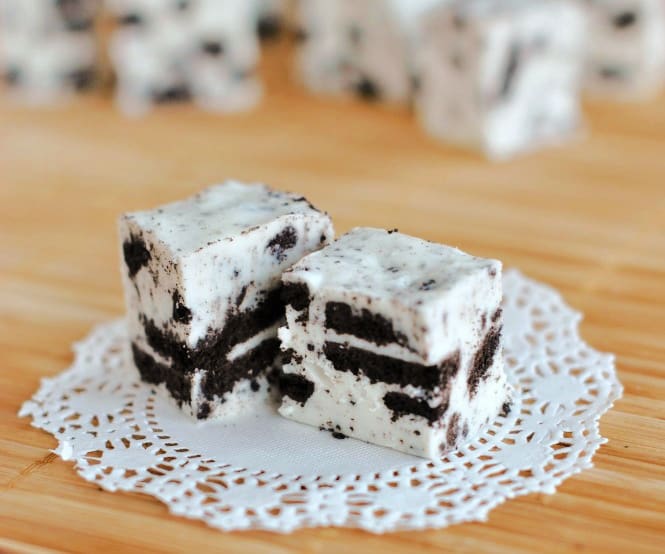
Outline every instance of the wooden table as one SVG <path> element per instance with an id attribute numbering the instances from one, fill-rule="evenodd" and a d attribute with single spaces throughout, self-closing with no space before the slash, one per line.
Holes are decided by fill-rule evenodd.
<path id="1" fill-rule="evenodd" d="M 594 103 L 588 106 L 589 137 L 581 142 L 495 166 L 471 154 L 444 147 L 423 136 L 407 111 L 310 98 L 285 79 L 286 62 L 278 49 L 267 58 L 269 96 L 259 110 L 244 116 L 219 118 L 184 107 L 166 109 L 137 122 L 123 119 L 105 98 L 91 99 L 61 110 L 36 111 L 0 106 L 0 551 L 138 552 L 218 549 L 225 552 L 389 552 L 450 550 L 507 552 L 583 551 L 632 553 L 665 551 L 665 98 L 639 105 Z M 145 496 L 107 493 L 77 477 L 72 467 L 49 452 L 55 440 L 15 416 L 21 403 L 35 391 L 41 377 L 57 374 L 72 361 L 70 343 L 83 337 L 92 325 L 122 313 L 115 225 L 118 213 L 174 200 L 226 177 L 267 183 L 304 194 L 331 213 L 339 233 L 357 225 L 398 227 L 404 232 L 455 245 L 478 255 L 496 257 L 559 289 L 571 305 L 585 313 L 582 334 L 596 349 L 615 352 L 626 397 L 601 421 L 601 432 L 610 439 L 595 457 L 595 468 L 567 481 L 554 496 L 534 495 L 511 501 L 492 512 L 488 523 L 459 525 L 445 530 L 373 536 L 357 530 L 331 529 L 306 530 L 283 536 L 261 532 L 221 533 L 169 515 L 162 504 Z"/>

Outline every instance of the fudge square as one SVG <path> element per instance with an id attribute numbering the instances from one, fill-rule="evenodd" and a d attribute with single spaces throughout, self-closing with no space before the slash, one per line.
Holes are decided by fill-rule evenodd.
<path id="1" fill-rule="evenodd" d="M 585 87 L 594 93 L 629 99 L 637 99 L 654 94 L 665 86 L 665 0 L 577 0 L 588 9 L 590 25 L 585 75 Z"/>
<path id="2" fill-rule="evenodd" d="M 11 98 L 26 104 L 56 104 L 70 99 L 79 93 L 90 91 L 98 79 L 98 48 L 95 38 L 95 20 L 101 3 L 97 0 L 0 0 L 0 84 L 4 83 Z"/>
<path id="3" fill-rule="evenodd" d="M 474 437 L 483 426 L 511 408 L 511 392 L 504 373 L 501 347 L 502 313 L 501 262 L 473 257 L 455 249 L 391 231 L 368 228 L 356 228 L 328 247 L 307 256 L 282 275 L 286 303 L 286 326 L 278 330 L 286 360 L 280 380 L 283 398 L 279 412 L 286 417 L 338 433 L 432 459 Z"/>
<path id="4" fill-rule="evenodd" d="M 162 385 L 184 410 L 200 419 L 229 417 L 247 411 L 270 399 L 268 378 L 279 352 L 277 329 L 284 316 L 284 306 L 280 299 L 280 278 L 283 271 L 302 257 L 333 240 L 333 229 L 329 217 L 312 206 L 304 197 L 272 190 L 263 185 L 245 185 L 234 181 L 204 189 L 193 197 L 152 210 L 125 214 L 119 220 L 124 266 L 123 277 L 128 315 L 128 325 L 133 361 L 143 380 L 151 384 Z"/>
<path id="5" fill-rule="evenodd" d="M 107 0 L 107 7 L 118 20 L 109 44 L 109 55 L 117 77 L 116 100 L 119 107 L 126 115 L 137 116 L 146 113 L 155 105 L 191 100 L 203 109 L 221 113 L 248 110 L 257 104 L 262 94 L 262 88 L 255 69 L 260 55 L 256 29 L 256 3 L 245 0 L 198 0 L 194 2 L 182 0 Z"/>
<path id="6" fill-rule="evenodd" d="M 356 94 L 367 100 L 380 100 L 396 103 L 407 103 L 412 97 L 413 87 L 417 80 L 417 71 L 413 63 L 413 54 L 419 47 L 418 21 L 429 9 L 445 0 L 366 0 L 361 2 L 350 0 L 353 16 L 350 28 L 342 30 L 352 43 L 353 52 L 349 63 L 354 74 L 353 87 Z"/>
<path id="7" fill-rule="evenodd" d="M 579 100 L 582 76 L 586 22 L 584 12 L 577 3 L 564 0 L 453 0 L 435 8 L 422 19 L 421 40 L 417 63 L 420 78 L 415 103 L 421 124 L 431 135 L 451 143 L 480 150 L 493 159 L 505 159 L 519 153 L 568 139 L 578 129 L 581 120 Z"/>
<path id="8" fill-rule="evenodd" d="M 405 103 L 411 98 L 415 72 L 411 62 L 418 42 L 417 20 L 428 9 L 445 0 L 335 0 L 306 0 L 299 4 L 299 12 L 301 29 L 300 44 L 297 54 L 298 68 L 303 83 L 314 92 L 336 94 L 349 91 L 366 100 L 380 100 L 392 103 Z"/>

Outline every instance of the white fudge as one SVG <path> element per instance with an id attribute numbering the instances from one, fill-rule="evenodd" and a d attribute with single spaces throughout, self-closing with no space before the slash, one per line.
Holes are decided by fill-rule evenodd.
<path id="1" fill-rule="evenodd" d="M 285 417 L 341 434 L 428 458 L 436 458 L 475 436 L 484 425 L 510 409 L 511 395 L 503 369 L 501 341 L 501 262 L 473 257 L 458 250 L 391 231 L 358 227 L 331 245 L 302 259 L 283 275 L 286 323 L 278 332 L 287 358 L 280 381 L 283 397 L 280 413 Z"/>
<path id="2" fill-rule="evenodd" d="M 580 93 L 586 23 L 583 10 L 575 3 L 564 0 L 455 0 L 435 9 L 423 19 L 422 32 L 423 45 L 419 55 L 420 87 L 416 95 L 417 112 L 422 125 L 433 136 L 454 144 L 481 150 L 491 158 L 500 159 L 570 138 L 580 125 Z"/>
<path id="3" fill-rule="evenodd" d="M 89 89 L 96 79 L 97 49 L 94 34 L 94 22 L 98 6 L 97 0 L 0 0 L 0 70 L 9 91 L 17 99 L 29 103 L 42 104 L 56 102 L 70 98 L 75 94 Z"/>
<path id="4" fill-rule="evenodd" d="M 351 53 L 350 45 L 346 34 L 341 31 L 348 27 L 349 15 L 345 12 L 346 5 L 340 0 L 298 0 L 296 19 L 298 28 L 297 37 L 300 43 L 296 53 L 296 72 L 305 87 L 316 93 L 325 94 L 339 94 L 349 87 L 350 78 L 347 74 L 347 66 Z"/>
<path id="5" fill-rule="evenodd" d="M 171 0 L 108 0 L 110 8 L 117 17 L 119 25 L 110 43 L 110 56 L 118 78 L 117 98 L 120 108 L 129 115 L 142 115 L 155 104 L 175 101 L 192 100 L 203 109 L 219 112 L 245 111 L 256 105 L 261 98 L 262 88 L 256 73 L 260 52 L 256 35 L 256 12 L 253 3 L 242 0 L 198 0 L 194 2 Z"/>
<path id="6" fill-rule="evenodd" d="M 133 360 L 143 380 L 156 385 L 162 384 L 184 410 L 200 419 L 230 417 L 247 411 L 269 398 L 268 378 L 279 352 L 277 329 L 284 315 L 284 306 L 280 298 L 280 276 L 283 271 L 302 257 L 333 240 L 333 230 L 329 217 L 314 208 L 305 198 L 256 185 L 227 182 L 207 189 L 191 198 L 152 210 L 123 215 L 119 223 L 124 263 L 123 279 L 128 313 L 128 326 Z"/>
<path id="7" fill-rule="evenodd" d="M 588 8 L 590 25 L 585 75 L 585 85 L 588 90 L 594 93 L 627 99 L 648 96 L 662 89 L 665 82 L 665 0 L 579 0 Z"/>
<path id="8" fill-rule="evenodd" d="M 418 48 L 419 38 L 417 30 L 420 16 L 430 8 L 444 0 L 365 0 L 361 2 L 354 0 L 302 0 L 299 9 L 301 34 L 301 44 L 298 51 L 298 69 L 301 79 L 308 88 L 316 92 L 334 94 L 351 91 L 368 100 L 380 99 L 390 102 L 406 102 L 411 98 L 413 82 L 417 78 L 414 63 L 414 50 Z"/>

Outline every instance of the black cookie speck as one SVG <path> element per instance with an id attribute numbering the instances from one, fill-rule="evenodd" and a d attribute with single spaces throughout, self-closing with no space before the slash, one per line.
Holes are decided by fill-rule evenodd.
<path id="1" fill-rule="evenodd" d="M 300 311 L 305 309 L 309 306 L 310 300 L 309 288 L 304 284 L 300 283 L 284 283 L 282 289 L 281 298 L 285 305 L 291 305 L 295 310 Z"/>
<path id="2" fill-rule="evenodd" d="M 95 72 L 93 68 L 87 67 L 89 68 L 82 68 L 67 74 L 65 78 L 69 82 L 70 82 L 76 91 L 83 91 L 89 89 L 93 85 L 95 78 Z"/>
<path id="3" fill-rule="evenodd" d="M 306 30 L 302 28 L 299 28 L 294 31 L 293 37 L 296 43 L 303 43 L 309 40 L 309 34 Z"/>
<path id="4" fill-rule="evenodd" d="M 419 290 L 423 291 L 427 291 L 431 290 L 435 286 L 436 282 L 434 279 L 430 279 L 420 284 L 422 285 L 419 286 Z"/>
<path id="5" fill-rule="evenodd" d="M 612 22 L 614 26 L 618 29 L 623 29 L 634 25 L 637 21 L 638 17 L 636 13 L 630 11 L 626 11 L 616 15 L 612 18 Z"/>
<path id="6" fill-rule="evenodd" d="M 621 67 L 615 66 L 601 66 L 598 70 L 599 75 L 603 78 L 610 80 L 621 80 L 626 78 L 626 73 Z"/>
<path id="7" fill-rule="evenodd" d="M 521 48 L 519 44 L 513 44 L 510 49 L 508 59 L 504 73 L 503 81 L 501 86 L 499 95 L 501 99 L 505 100 L 510 95 L 513 83 L 515 79 L 520 64 L 521 52 Z"/>
<path id="8" fill-rule="evenodd" d="M 271 253 L 279 262 L 283 262 L 286 258 L 286 254 L 285 251 L 294 247 L 297 243 L 297 233 L 294 227 L 288 226 L 269 241 L 267 245 L 267 248 Z"/>
<path id="9" fill-rule="evenodd" d="M 135 13 L 128 13 L 118 18 L 118 24 L 122 26 L 139 26 L 143 24 L 143 18 L 139 14 Z"/>
<path id="10" fill-rule="evenodd" d="M 377 101 L 380 97 L 380 91 L 378 86 L 373 81 L 366 77 L 364 77 L 357 82 L 354 87 L 356 94 L 361 98 L 368 101 Z"/>
<path id="11" fill-rule="evenodd" d="M 202 52 L 210 56 L 220 56 L 224 54 L 225 48 L 222 42 L 217 40 L 205 40 L 201 42 L 200 48 Z"/>
<path id="12" fill-rule="evenodd" d="M 448 446 L 451 447 L 455 446 L 459 433 L 459 427 L 460 413 L 456 411 L 451 417 L 448 426 L 446 434 L 446 441 Z"/>
<path id="13" fill-rule="evenodd" d="M 154 102 L 159 104 L 181 102 L 189 100 L 191 96 L 189 89 L 184 84 L 182 85 L 174 86 L 166 89 L 162 89 L 153 91 L 152 96 Z"/>
<path id="14" fill-rule="evenodd" d="M 199 407 L 198 411 L 196 415 L 197 419 L 207 419 L 210 413 L 211 409 L 210 408 L 210 404 L 207 402 L 203 402 Z"/>
<path id="15" fill-rule="evenodd" d="M 314 383 L 302 376 L 297 374 L 288 374 L 282 373 L 279 377 L 279 387 L 283 395 L 284 395 L 303 405 L 305 404 L 314 391 Z"/>
<path id="16" fill-rule="evenodd" d="M 6 83 L 11 86 L 19 84 L 21 77 L 21 70 L 17 67 L 9 67 L 3 75 L 3 78 Z"/>
<path id="17" fill-rule="evenodd" d="M 141 237 L 131 234 L 130 233 L 130 238 L 123 243 L 123 254 L 126 265 L 127 265 L 130 279 L 134 277 L 140 269 L 148 264 L 151 258 L 150 250 L 149 252 L 144 241 Z"/>
<path id="18" fill-rule="evenodd" d="M 179 323 L 187 324 L 191 322 L 192 316 L 191 310 L 184 304 L 183 300 L 178 291 L 174 291 L 172 296 L 173 304 L 173 311 L 172 316 L 174 320 Z"/>
<path id="19" fill-rule="evenodd" d="M 264 41 L 276 39 L 281 33 L 282 29 L 282 25 L 279 17 L 273 16 L 264 16 L 259 19 L 257 23 L 257 33 L 260 40 Z"/>

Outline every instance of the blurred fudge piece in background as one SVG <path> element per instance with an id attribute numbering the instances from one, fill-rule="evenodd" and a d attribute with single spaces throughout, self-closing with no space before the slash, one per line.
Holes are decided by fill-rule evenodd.
<path id="1" fill-rule="evenodd" d="M 95 20 L 100 4 L 99 0 L 0 0 L 0 68 L 5 86 L 13 98 L 29 104 L 47 104 L 60 102 L 92 87 L 97 78 L 98 52 L 94 29 Z"/>
<path id="2" fill-rule="evenodd" d="M 444 141 L 480 150 L 493 159 L 501 159 L 568 139 L 578 129 L 581 118 L 579 100 L 586 28 L 585 13 L 577 3 L 564 0 L 455 0 L 435 8 L 421 21 L 422 45 L 419 54 L 420 81 L 415 103 L 420 122 L 429 133 Z"/>

